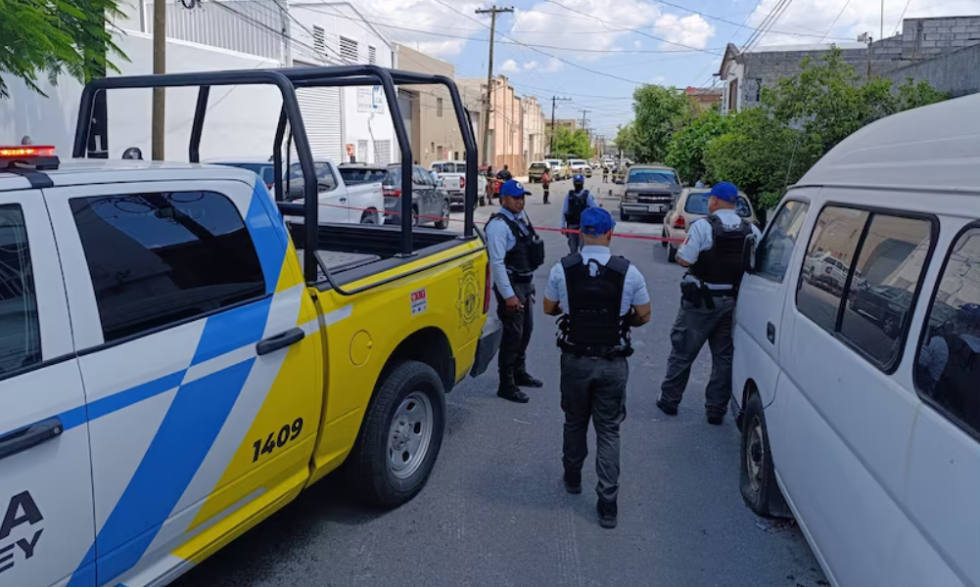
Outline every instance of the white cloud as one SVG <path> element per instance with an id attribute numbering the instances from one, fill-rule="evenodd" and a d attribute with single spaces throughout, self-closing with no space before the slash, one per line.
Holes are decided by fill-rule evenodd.
<path id="1" fill-rule="evenodd" d="M 654 32 L 665 40 L 661 47 L 666 50 L 705 49 L 709 40 L 715 35 L 715 28 L 699 15 L 693 14 L 682 17 L 675 14 L 665 14 L 657 19 L 654 25 Z"/>
<path id="2" fill-rule="evenodd" d="M 522 70 L 521 69 L 517 62 L 512 59 L 508 59 L 501 65 L 499 71 L 502 73 L 506 73 L 510 74 L 517 73 Z"/>
<path id="3" fill-rule="evenodd" d="M 536 61 L 531 61 L 524 64 L 523 69 L 527 71 L 537 71 L 543 73 L 552 73 L 560 71 L 564 69 L 564 63 L 559 60 L 551 57 L 546 63 L 542 64 Z"/>
<path id="4" fill-rule="evenodd" d="M 829 31 L 823 43 L 856 41 L 858 35 L 867 31 L 876 40 L 880 37 L 881 23 L 881 3 L 868 1 L 852 1 L 845 6 L 842 1 L 814 0 L 795 0 L 772 28 L 776 31 L 765 35 L 758 45 L 785 45 L 818 43 L 823 35 Z M 980 14 L 980 0 L 954 0 L 940 3 L 934 2 L 921 8 L 916 6 L 919 2 L 914 1 L 909 4 L 904 19 L 913 18 Z M 884 9 L 884 37 L 890 37 L 902 29 L 899 19 L 906 6 L 906 2 L 886 2 Z M 758 27 L 778 4 L 778 0 L 762 0 L 747 23 L 751 26 Z"/>
<path id="5" fill-rule="evenodd" d="M 474 10 L 483 6 L 485 2 L 470 0 L 451 0 L 447 3 L 452 5 L 459 13 L 454 12 L 445 6 L 431 0 L 360 0 L 354 3 L 363 16 L 382 32 L 390 41 L 399 42 L 433 56 L 445 59 L 459 55 L 468 42 L 464 39 L 446 39 L 439 36 L 449 31 L 458 36 L 476 36 L 487 31 L 482 26 L 466 17 L 480 18 L 474 14 Z M 426 31 L 436 35 L 404 30 L 404 28 Z M 401 28 L 397 29 L 383 26 L 387 23 Z M 351 27 L 359 27 L 355 22 L 350 21 Z"/>
<path id="6" fill-rule="evenodd" d="M 637 40 L 635 41 L 634 42 L 634 48 L 638 50 L 642 48 L 642 42 L 638 40 Z"/>

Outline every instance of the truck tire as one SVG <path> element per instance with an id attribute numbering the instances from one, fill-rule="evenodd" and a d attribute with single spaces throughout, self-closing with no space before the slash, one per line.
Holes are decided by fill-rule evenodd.
<path id="1" fill-rule="evenodd" d="M 757 515 L 768 518 L 784 518 L 792 515 L 783 497 L 776 481 L 763 408 L 760 396 L 756 393 L 752 393 L 747 400 L 743 415 L 742 438 L 741 443 L 740 490 L 745 504 Z"/>
<path id="2" fill-rule="evenodd" d="M 661 237 L 665 239 L 669 237 L 668 236 L 666 229 L 664 229 L 663 228 Z M 669 246 L 669 245 L 668 241 L 664 240 L 662 241 L 661 242 L 661 246 L 665 248 Z"/>
<path id="3" fill-rule="evenodd" d="M 429 477 L 440 450 L 445 428 L 446 404 L 442 380 L 433 368 L 419 361 L 404 361 L 387 370 L 378 384 L 350 458 L 350 477 L 357 495 L 361 496 L 369 505 L 380 508 L 391 509 L 407 502 L 420 492 Z"/>
<path id="4" fill-rule="evenodd" d="M 624 212 L 622 208 L 620 208 L 619 214 L 621 222 L 622 221 L 628 221 L 630 220 L 630 216 L 626 213 Z"/>
<path id="5" fill-rule="evenodd" d="M 446 229 L 449 225 L 451 206 L 449 200 L 444 200 L 443 206 L 441 210 L 441 218 L 435 224 L 435 229 Z"/>
<path id="6" fill-rule="evenodd" d="M 667 259 L 668 263 L 676 263 L 676 259 L 677 249 L 672 246 L 668 245 Z"/>

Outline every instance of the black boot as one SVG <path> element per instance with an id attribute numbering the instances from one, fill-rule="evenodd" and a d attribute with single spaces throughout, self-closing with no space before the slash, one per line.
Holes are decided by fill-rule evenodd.
<path id="1" fill-rule="evenodd" d="M 566 491 L 571 494 L 579 494 L 582 492 L 581 477 L 581 471 L 573 472 L 566 469 L 564 475 L 564 480 Z"/>
<path id="2" fill-rule="evenodd" d="M 617 516 L 618 510 L 616 501 L 604 501 L 600 499 L 597 502 L 597 510 L 599 517 L 600 526 L 607 529 L 612 529 L 616 527 L 617 523 Z"/>
<path id="3" fill-rule="evenodd" d="M 536 379 L 527 372 L 526 367 L 522 366 L 515 370 L 514 375 L 514 380 L 517 385 L 522 387 L 541 388 L 545 385 L 541 380 Z"/>
<path id="4" fill-rule="evenodd" d="M 515 382 L 513 372 L 500 372 L 500 381 L 497 394 L 501 398 L 518 403 L 528 403 L 529 397 L 519 388 Z"/>

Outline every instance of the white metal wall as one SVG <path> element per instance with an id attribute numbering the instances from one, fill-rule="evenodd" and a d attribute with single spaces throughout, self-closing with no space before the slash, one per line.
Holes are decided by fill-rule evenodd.
<path id="1" fill-rule="evenodd" d="M 231 2 L 203 2 L 198 8 L 188 9 L 178 2 L 167 2 L 167 37 L 259 56 L 285 62 L 282 35 L 287 19 L 278 4 L 270 0 L 238 0 Z M 152 31 L 153 15 L 153 2 L 147 2 L 145 13 L 146 31 Z"/>
<path id="2" fill-rule="evenodd" d="M 328 158 L 337 163 L 342 163 L 345 159 L 343 140 L 343 134 L 341 92 L 341 88 L 302 88 L 297 90 L 297 95 L 312 153 L 315 158 Z M 300 62 L 295 62 L 295 66 L 302 67 L 311 65 Z"/>

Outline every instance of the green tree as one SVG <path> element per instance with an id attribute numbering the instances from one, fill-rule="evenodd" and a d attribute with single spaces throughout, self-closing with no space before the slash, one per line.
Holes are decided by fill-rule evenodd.
<path id="1" fill-rule="evenodd" d="M 705 175 L 706 170 L 703 159 L 705 149 L 713 139 L 726 133 L 730 129 L 731 117 L 722 116 L 717 110 L 712 109 L 702 113 L 689 124 L 674 134 L 667 147 L 665 163 L 676 169 L 684 181 L 692 184 Z"/>
<path id="2" fill-rule="evenodd" d="M 587 159 L 592 157 L 592 153 L 591 140 L 586 130 L 578 129 L 573 132 L 563 127 L 557 127 L 555 130 L 552 153 L 573 154 L 577 157 Z"/>
<path id="3" fill-rule="evenodd" d="M 633 94 L 635 119 L 633 125 L 633 132 L 635 141 L 636 157 L 639 161 L 650 162 L 662 162 L 666 159 L 668 145 L 675 131 L 679 130 L 695 118 L 696 113 L 694 104 L 687 95 L 677 89 L 654 85 L 645 85 L 636 89 Z"/>
<path id="4" fill-rule="evenodd" d="M 87 82 L 94 76 L 104 75 L 107 70 L 119 71 L 107 57 L 113 55 L 126 59 L 119 47 L 112 42 L 111 32 L 106 28 L 108 18 L 121 15 L 117 6 L 117 0 L 0 0 L 0 73 L 8 73 L 23 80 L 32 90 L 44 95 L 37 83 L 40 76 L 46 74 L 53 85 L 58 75 L 64 73 L 82 82 Z M 10 97 L 4 79 L 0 75 L 0 98 Z"/>
<path id="5" fill-rule="evenodd" d="M 822 153 L 819 142 L 811 135 L 783 124 L 770 115 L 762 108 L 751 108 L 730 116 L 730 131 L 710 141 L 704 151 L 704 162 L 709 182 L 730 181 L 746 193 L 760 212 L 771 208 L 779 201 L 787 185 L 797 181 Z"/>
<path id="6" fill-rule="evenodd" d="M 898 88 L 898 110 L 906 110 L 916 108 L 943 101 L 948 99 L 948 95 L 935 89 L 928 82 L 924 81 L 915 82 L 913 78 L 907 78 Z"/>
<path id="7" fill-rule="evenodd" d="M 637 144 L 634 125 L 632 122 L 625 125 L 619 125 L 615 142 L 617 150 L 621 152 L 625 156 L 631 156 L 636 157 Z"/>

